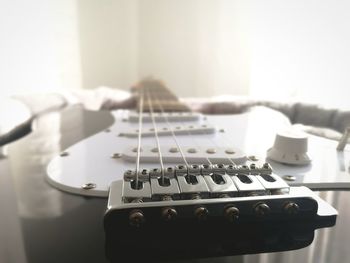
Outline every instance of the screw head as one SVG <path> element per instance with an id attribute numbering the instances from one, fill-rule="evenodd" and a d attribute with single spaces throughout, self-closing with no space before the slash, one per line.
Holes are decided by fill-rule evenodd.
<path id="1" fill-rule="evenodd" d="M 292 175 L 287 175 L 283 176 L 283 179 L 286 181 L 295 181 L 296 179 L 296 177 Z"/>
<path id="2" fill-rule="evenodd" d="M 97 185 L 93 183 L 85 183 L 87 184 L 83 184 L 81 187 L 82 189 L 87 190 L 93 189 L 97 187 Z"/>
<path id="3" fill-rule="evenodd" d="M 208 217 L 209 213 L 208 209 L 202 206 L 197 208 L 196 208 L 194 212 L 196 218 L 200 221 L 205 221 Z"/>
<path id="4" fill-rule="evenodd" d="M 225 209 L 224 214 L 225 218 L 230 222 L 232 222 L 238 219 L 239 217 L 239 209 L 233 206 L 230 206 Z"/>
<path id="5" fill-rule="evenodd" d="M 259 160 L 256 156 L 252 155 L 248 157 L 251 161 L 258 161 Z"/>
<path id="6" fill-rule="evenodd" d="M 285 204 L 283 208 L 285 213 L 289 214 L 290 215 L 294 215 L 298 213 L 299 212 L 299 208 L 298 204 L 297 204 L 293 202 L 287 202 L 289 203 Z"/>
<path id="7" fill-rule="evenodd" d="M 61 152 L 60 155 L 61 157 L 65 157 L 69 155 L 69 153 L 65 151 L 63 152 Z"/>
<path id="8" fill-rule="evenodd" d="M 261 203 L 257 204 L 254 208 L 254 211 L 257 216 L 262 217 L 263 217 L 269 214 L 271 209 L 270 208 L 267 204 L 263 203 Z"/>
<path id="9" fill-rule="evenodd" d="M 165 221 L 169 222 L 170 221 L 174 221 L 172 220 L 176 219 L 177 215 L 177 211 L 174 208 L 168 207 L 164 208 L 163 208 L 161 212 L 161 216 L 164 220 Z"/>
<path id="10" fill-rule="evenodd" d="M 120 153 L 113 153 L 111 156 L 111 158 L 115 159 L 123 157 L 122 156 L 122 154 Z"/>
<path id="11" fill-rule="evenodd" d="M 130 212 L 129 217 L 129 224 L 134 227 L 139 227 L 144 223 L 145 219 L 143 214 L 141 210 L 134 210 Z"/>

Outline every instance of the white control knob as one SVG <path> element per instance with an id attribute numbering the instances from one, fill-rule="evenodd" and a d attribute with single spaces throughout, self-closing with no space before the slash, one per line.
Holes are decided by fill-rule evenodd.
<path id="1" fill-rule="evenodd" d="M 308 146 L 308 139 L 306 134 L 299 131 L 293 130 L 288 130 L 290 131 L 285 131 L 277 133 L 273 147 L 267 151 L 267 157 L 272 160 L 278 162 L 288 164 L 300 165 L 304 165 L 308 164 L 312 161 L 307 154 Z"/>

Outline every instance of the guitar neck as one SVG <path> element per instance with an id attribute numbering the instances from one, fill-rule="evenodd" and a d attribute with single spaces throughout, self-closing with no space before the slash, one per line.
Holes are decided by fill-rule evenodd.
<path id="1" fill-rule="evenodd" d="M 190 111 L 189 107 L 180 101 L 177 96 L 166 87 L 165 84 L 158 80 L 152 79 L 144 79 L 135 85 L 132 89 L 135 94 L 138 101 L 137 106 L 137 110 L 140 111 L 141 104 L 143 105 L 142 112 L 149 112 L 152 106 L 153 111 L 158 112 L 188 112 Z M 143 100 L 143 103 L 140 102 Z"/>

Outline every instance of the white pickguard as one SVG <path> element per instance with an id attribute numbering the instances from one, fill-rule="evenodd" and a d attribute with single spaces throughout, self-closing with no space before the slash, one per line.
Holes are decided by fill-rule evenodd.
<path id="1" fill-rule="evenodd" d="M 82 195 L 108 197 L 110 182 L 123 178 L 124 171 L 135 168 L 135 162 L 129 162 L 121 158 L 111 158 L 112 155 L 116 156 L 137 145 L 137 138 L 129 138 L 117 135 L 138 128 L 138 123 L 125 121 L 130 112 L 123 110 L 113 111 L 115 122 L 108 131 L 104 131 L 90 137 L 66 149 L 67 156 L 58 156 L 51 161 L 48 167 L 48 180 L 50 184 L 62 190 Z M 219 130 L 214 134 L 199 134 L 193 135 L 189 133 L 176 136 L 181 147 L 198 147 L 211 149 L 216 148 L 228 148 L 244 152 L 248 156 L 253 155 L 264 161 L 266 152 L 272 145 L 277 131 L 291 127 L 289 120 L 281 113 L 265 108 L 256 108 L 250 112 L 234 115 L 209 115 L 194 121 L 186 121 L 186 125 L 213 125 Z M 312 164 L 305 166 L 295 166 L 285 165 L 269 161 L 273 169 L 274 173 L 282 177 L 286 175 L 296 176 L 296 180 L 288 183 L 292 185 L 303 185 L 313 189 L 341 189 L 350 188 L 350 175 L 349 171 L 350 159 L 350 153 L 348 149 L 343 152 L 336 152 L 337 142 L 310 135 L 309 140 L 309 155 L 312 160 Z M 159 137 L 161 148 L 164 151 L 176 146 L 175 142 L 171 135 Z M 154 137 L 146 137 L 141 139 L 144 146 L 156 147 L 156 141 Z M 159 163 L 148 163 L 141 163 L 141 168 L 160 168 Z M 81 188 L 83 184 L 92 183 L 96 185 L 95 189 L 85 190 Z M 153 129 L 152 123 L 143 123 L 143 129 Z M 171 122 L 172 128 L 184 124 L 184 122 Z M 173 166 L 179 163 L 166 163 L 165 166 Z M 186 157 L 197 153 L 185 153 Z M 163 122 L 156 125 L 165 126 Z"/>

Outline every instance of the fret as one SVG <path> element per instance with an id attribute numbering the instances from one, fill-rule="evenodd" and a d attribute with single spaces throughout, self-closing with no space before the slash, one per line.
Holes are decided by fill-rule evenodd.
<path id="1" fill-rule="evenodd" d="M 140 98 L 142 95 L 147 96 L 146 93 L 151 97 L 150 101 L 153 106 L 153 111 L 158 112 L 162 111 L 167 112 L 189 112 L 190 110 L 188 106 L 180 101 L 177 96 L 173 93 L 160 81 L 155 79 L 148 78 L 141 81 L 132 87 L 132 91 L 135 95 L 138 100 L 137 109 L 140 110 Z M 143 112 L 150 112 L 149 104 L 147 103 L 143 105 Z"/>

